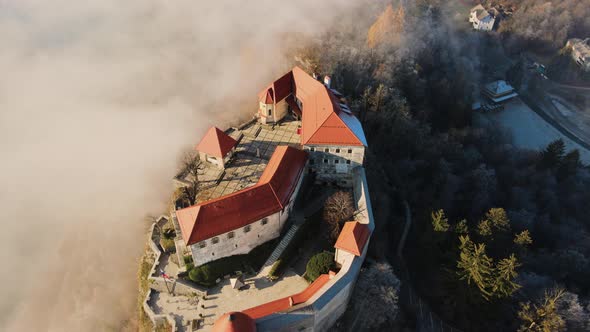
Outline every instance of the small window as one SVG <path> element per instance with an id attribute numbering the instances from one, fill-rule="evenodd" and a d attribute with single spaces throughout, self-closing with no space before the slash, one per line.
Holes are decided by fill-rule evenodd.
<path id="1" fill-rule="evenodd" d="M 314 152 L 315 150 L 314 146 L 313 148 L 312 146 L 310 149 L 311 152 Z"/>
<path id="2" fill-rule="evenodd" d="M 340 149 L 336 149 L 336 153 L 340 153 Z"/>
<path id="3" fill-rule="evenodd" d="M 228 236 L 228 239 L 234 238 L 235 235 L 233 231 L 231 232 L 229 232 L 227 238 Z"/>
<path id="4" fill-rule="evenodd" d="M 348 153 L 351 154 L 352 153 L 352 149 L 348 149 Z"/>
<path id="5" fill-rule="evenodd" d="M 213 244 L 217 244 L 219 242 L 219 238 L 218 237 L 214 237 L 213 239 L 212 237 L 212 242 Z"/>
<path id="6" fill-rule="evenodd" d="M 335 164 L 339 164 L 339 160 L 337 159 L 335 159 L 334 162 Z"/>
<path id="7" fill-rule="evenodd" d="M 206 247 L 206 243 L 207 242 L 203 241 L 199 243 L 199 247 L 201 248 L 205 248 Z"/>
<path id="8" fill-rule="evenodd" d="M 351 164 L 351 161 L 350 160 L 346 160 L 346 164 Z"/>
<path id="9" fill-rule="evenodd" d="M 270 108 L 268 111 L 268 116 L 271 116 L 272 115 L 272 111 Z"/>
<path id="10" fill-rule="evenodd" d="M 262 219 L 261 223 L 262 225 L 266 225 L 268 222 L 268 218 L 263 218 L 265 219 Z"/>
<path id="11" fill-rule="evenodd" d="M 327 164 L 328 163 L 328 159 L 323 159 L 323 163 Z"/>
<path id="12" fill-rule="evenodd" d="M 214 256 L 214 252 L 212 252 L 212 256 Z"/>
<path id="13" fill-rule="evenodd" d="M 239 245 L 235 244 L 235 248 L 239 247 L 237 246 Z"/>
<path id="14" fill-rule="evenodd" d="M 245 233 L 250 232 L 251 228 L 251 227 L 252 226 L 248 225 L 244 227 L 244 231 Z"/>
<path id="15" fill-rule="evenodd" d="M 324 151 L 324 152 L 329 153 L 329 148 L 325 148 Z"/>

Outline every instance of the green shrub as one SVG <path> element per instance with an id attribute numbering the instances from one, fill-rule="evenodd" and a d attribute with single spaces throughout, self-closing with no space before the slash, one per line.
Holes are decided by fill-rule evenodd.
<path id="1" fill-rule="evenodd" d="M 312 283 L 316 279 L 322 274 L 329 273 L 330 269 L 334 267 L 334 254 L 325 251 L 312 256 L 306 266 L 305 278 Z"/>
<path id="2" fill-rule="evenodd" d="M 253 270 L 258 270 L 263 263 L 271 253 L 275 243 L 274 241 L 270 241 L 253 249 L 250 253 L 243 255 L 237 255 L 226 257 L 195 267 L 192 265 L 195 263 L 187 264 L 188 278 L 192 281 L 206 287 L 211 287 L 215 285 L 217 279 L 229 274 L 235 273 L 236 271 Z"/>
<path id="3" fill-rule="evenodd" d="M 161 234 L 164 239 L 174 239 L 175 235 L 175 232 L 173 228 L 166 228 L 162 230 Z"/>
<path id="4" fill-rule="evenodd" d="M 193 267 L 189 272 L 189 279 L 195 282 L 204 286 L 209 287 L 214 286 L 217 278 L 219 277 L 215 267 L 210 264 L 207 264 L 196 267 Z"/>
<path id="5" fill-rule="evenodd" d="M 175 244 L 173 239 L 161 238 L 160 240 L 160 244 L 165 252 L 175 252 L 176 248 L 175 249 Z"/>
<path id="6" fill-rule="evenodd" d="M 278 274 L 278 269 L 280 268 L 282 264 L 282 260 L 281 259 L 277 259 L 273 264 L 268 274 L 268 277 L 272 279 L 277 279 L 278 277 L 277 272 Z"/>
<path id="7" fill-rule="evenodd" d="M 192 255 L 185 255 L 187 256 L 183 256 L 183 260 L 185 264 L 186 265 L 191 264 L 193 263 L 193 259 Z"/>

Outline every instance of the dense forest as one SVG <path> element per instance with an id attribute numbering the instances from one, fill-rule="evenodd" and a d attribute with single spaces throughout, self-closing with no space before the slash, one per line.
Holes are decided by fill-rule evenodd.
<path id="1" fill-rule="evenodd" d="M 418 0 L 404 3 L 385 1 L 373 2 L 363 10 L 343 19 L 332 31 L 297 50 L 297 58 L 312 71 L 332 74 L 334 87 L 349 98 L 349 103 L 358 111 L 369 141 L 369 150 L 366 161 L 378 230 L 372 243 L 371 257 L 393 261 L 404 218 L 403 201 L 408 203 L 413 219 L 404 254 L 412 285 L 438 315 L 451 325 L 465 331 L 590 331 L 590 218 L 585 208 L 590 199 L 590 168 L 581 164 L 578 151 L 566 152 L 562 141 L 554 141 L 542 151 L 522 151 L 513 146 L 509 136 L 500 128 L 476 128 L 471 125 L 471 96 L 481 83 L 479 59 L 475 50 L 481 38 L 469 31 L 457 29 L 446 14 L 446 1 Z M 580 1 L 565 1 L 555 4 L 532 0 L 516 2 L 513 18 L 520 17 L 520 22 L 505 22 L 505 34 L 519 35 L 533 43 L 538 39 L 558 42 L 575 34 L 589 33 L 586 16 L 579 19 Z M 558 23 L 539 23 L 541 28 L 558 29 L 546 35 L 538 28 L 532 36 L 522 22 L 540 20 L 548 5 L 572 16 L 565 33 Z M 378 325 L 368 325 L 368 329 L 380 330 L 393 322 L 380 321 Z"/>

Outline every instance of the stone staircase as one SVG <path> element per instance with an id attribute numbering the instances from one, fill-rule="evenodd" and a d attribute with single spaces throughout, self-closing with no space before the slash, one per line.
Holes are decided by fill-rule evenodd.
<path id="1" fill-rule="evenodd" d="M 274 263 L 276 262 L 287 247 L 297 232 L 300 226 L 300 223 L 294 223 L 288 231 L 283 237 L 280 242 L 263 265 L 261 269 L 258 274 L 258 277 L 267 277 Z"/>

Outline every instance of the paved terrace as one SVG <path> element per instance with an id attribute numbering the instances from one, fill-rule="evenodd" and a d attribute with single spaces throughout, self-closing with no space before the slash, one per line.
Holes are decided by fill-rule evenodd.
<path id="1" fill-rule="evenodd" d="M 297 121 L 287 120 L 279 125 L 261 125 L 256 122 L 251 123 L 241 130 L 229 134 L 236 138 L 243 135 L 237 147 L 235 156 L 226 167 L 225 172 L 210 164 L 204 163 L 205 167 L 201 179 L 203 186 L 198 198 L 199 202 L 210 200 L 245 188 L 256 183 L 264 170 L 277 145 L 300 146 L 300 137 L 297 133 L 297 129 L 301 122 Z"/>
<path id="2" fill-rule="evenodd" d="M 150 306 L 156 314 L 172 314 L 177 322 L 178 331 L 190 331 L 189 322 L 200 318 L 199 314 L 203 314 L 204 326 L 197 331 L 207 331 L 211 329 L 216 319 L 225 312 L 243 310 L 284 297 L 289 294 L 295 294 L 307 288 L 308 284 L 304 279 L 289 270 L 278 282 L 269 282 L 264 278 L 257 278 L 253 277 L 245 279 L 245 286 L 240 290 L 232 289 L 229 279 L 224 279 L 216 286 L 208 290 L 208 294 L 206 299 L 183 296 L 173 296 L 164 292 L 155 292 L 150 301 Z"/>

